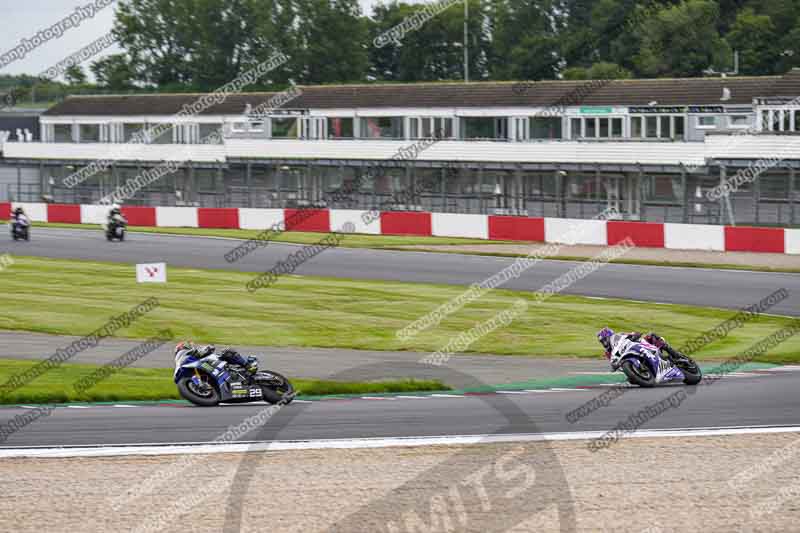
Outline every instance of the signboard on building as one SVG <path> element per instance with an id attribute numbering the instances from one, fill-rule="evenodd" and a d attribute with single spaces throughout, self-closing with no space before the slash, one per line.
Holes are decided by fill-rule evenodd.
<path id="1" fill-rule="evenodd" d="M 580 114 L 609 114 L 613 113 L 613 108 L 611 107 L 582 106 L 581 105 L 580 110 Z"/>
<path id="2" fill-rule="evenodd" d="M 681 114 L 686 112 L 686 108 L 681 106 L 639 106 L 635 107 L 629 107 L 629 113 L 634 114 Z"/>

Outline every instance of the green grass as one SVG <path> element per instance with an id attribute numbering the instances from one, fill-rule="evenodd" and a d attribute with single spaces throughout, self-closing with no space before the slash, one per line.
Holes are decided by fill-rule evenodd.
<path id="1" fill-rule="evenodd" d="M 46 372 L 30 383 L 0 398 L 0 404 L 95 402 L 118 401 L 148 401 L 180 398 L 173 380 L 172 369 L 153 369 L 131 368 L 123 369 L 89 389 L 80 393 L 76 392 L 73 387 L 83 377 L 89 375 L 100 367 L 96 365 L 78 364 L 65 364 Z M 343 382 L 289 378 L 301 396 L 322 396 L 336 394 L 357 394 L 413 392 L 451 390 L 438 380 L 417 380 L 413 379 L 369 382 Z M 0 359 L 0 384 L 38 363 L 28 360 Z"/>
<path id="2" fill-rule="evenodd" d="M 340 243 L 341 247 L 362 248 L 384 248 L 415 245 L 445 245 L 508 244 L 511 241 L 490 241 L 482 239 L 476 239 L 449 237 L 401 236 L 355 234 L 348 234 Z M 191 228 L 145 227 L 132 226 L 128 228 L 131 233 L 152 233 L 197 236 L 222 237 L 238 239 L 253 239 L 265 231 L 262 230 Z M 288 231 L 270 235 L 270 241 L 282 243 L 311 244 L 319 242 L 327 233 Z M 52 223 L 45 223 L 35 222 L 34 226 L 44 227 L 78 229 L 99 229 L 99 225 Z M 515 240 L 514 244 L 521 244 Z"/>
<path id="3" fill-rule="evenodd" d="M 444 319 L 437 327 L 431 328 L 404 342 L 396 338 L 394 332 L 462 293 L 463 287 L 430 284 L 321 278 L 308 276 L 283 276 L 272 286 L 250 294 L 244 287 L 254 274 L 170 267 L 167 284 L 136 284 L 134 265 L 22 257 L 14 257 L 16 263 L 0 274 L 0 293 L 4 295 L 0 313 L 0 329 L 76 335 L 88 333 L 103 325 L 111 315 L 118 315 L 151 296 L 156 296 L 162 305 L 119 332 L 118 336 L 140 339 L 151 337 L 169 327 L 177 337 L 222 344 L 436 352 L 455 336 L 509 308 L 518 297 L 531 302 L 527 312 L 507 326 L 482 337 L 469 348 L 469 352 L 524 356 L 561 356 L 600 357 L 594 335 L 604 324 L 619 330 L 654 330 L 678 346 L 734 315 L 734 311 L 680 305 L 639 303 L 622 300 L 556 295 L 538 305 L 531 293 L 496 289 Z M 694 354 L 704 360 L 726 359 L 793 321 L 789 318 L 761 316 Z M 779 363 L 800 362 L 800 336 L 779 345 L 759 361 Z"/>

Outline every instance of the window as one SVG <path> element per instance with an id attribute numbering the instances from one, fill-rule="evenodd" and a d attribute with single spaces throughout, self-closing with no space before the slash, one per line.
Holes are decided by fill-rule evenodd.
<path id="1" fill-rule="evenodd" d="M 141 123 L 127 123 L 123 125 L 123 129 L 124 141 L 127 142 L 135 141 L 138 142 L 144 142 L 141 136 L 142 136 L 145 129 L 145 124 Z"/>
<path id="2" fill-rule="evenodd" d="M 800 110 L 796 110 L 793 112 L 794 116 L 794 131 L 800 131 Z"/>
<path id="3" fill-rule="evenodd" d="M 272 138 L 298 138 L 298 121 L 296 117 L 271 117 L 272 131 Z"/>
<path id="4" fill-rule="evenodd" d="M 643 118 L 639 116 L 634 116 L 636 117 L 631 117 L 631 138 L 641 138 L 643 135 L 642 124 Z"/>
<path id="5" fill-rule="evenodd" d="M 332 117 L 328 119 L 328 138 L 336 139 L 339 138 L 352 139 L 354 136 L 354 118 L 344 118 Z"/>
<path id="6" fill-rule="evenodd" d="M 220 133 L 223 124 L 199 124 L 199 141 L 204 144 L 222 144 L 222 137 Z"/>
<path id="7" fill-rule="evenodd" d="M 611 131 L 611 138 L 621 138 L 623 135 L 623 123 L 622 118 L 612 118 L 611 121 L 612 128 Z"/>
<path id="8" fill-rule="evenodd" d="M 596 125 L 597 119 L 593 118 L 586 118 L 585 121 L 585 137 L 589 138 L 593 138 L 597 137 L 597 127 Z"/>
<path id="9" fill-rule="evenodd" d="M 246 132 L 248 131 L 248 127 L 247 123 L 243 122 L 234 122 L 232 125 L 232 131 L 235 132 Z"/>
<path id="10" fill-rule="evenodd" d="M 412 117 L 409 121 L 410 129 L 409 134 L 409 138 L 452 138 L 452 118 Z"/>
<path id="11" fill-rule="evenodd" d="M 173 144 L 173 131 L 175 127 L 173 124 L 167 123 L 156 123 L 154 124 L 148 124 L 147 130 L 150 138 L 149 142 L 153 144 Z"/>
<path id="12" fill-rule="evenodd" d="M 581 119 L 577 118 L 572 118 L 570 123 L 571 125 L 571 137 L 574 139 L 578 139 L 583 137 L 582 128 L 581 123 L 582 123 Z"/>
<path id="13" fill-rule="evenodd" d="M 530 120 L 530 138 L 537 139 L 562 139 L 562 119 L 559 117 L 532 117 Z"/>
<path id="14" fill-rule="evenodd" d="M 698 116 L 698 128 L 715 128 L 717 123 L 716 120 L 717 116 Z"/>
<path id="15" fill-rule="evenodd" d="M 599 137 L 605 138 L 609 138 L 609 118 L 599 118 Z"/>
<path id="16" fill-rule="evenodd" d="M 80 132 L 80 143 L 100 143 L 100 125 L 96 124 L 81 124 L 79 128 Z"/>
<path id="17" fill-rule="evenodd" d="M 731 128 L 740 127 L 745 127 L 749 126 L 749 115 L 731 115 L 729 118 L 730 126 Z"/>
<path id="18" fill-rule="evenodd" d="M 646 138 L 658 138 L 658 116 L 645 116 L 646 132 Z"/>
<path id="19" fill-rule="evenodd" d="M 361 127 L 360 136 L 363 138 L 391 138 L 400 139 L 404 138 L 403 127 L 403 117 L 366 117 L 361 119 Z"/>
<path id="20" fill-rule="evenodd" d="M 670 127 L 672 117 L 668 116 L 660 116 L 660 137 L 666 139 L 671 138 L 671 125 Z"/>
<path id="21" fill-rule="evenodd" d="M 674 124 L 674 138 L 680 139 L 684 138 L 685 131 L 684 124 L 684 116 L 673 116 Z"/>
<path id="22" fill-rule="evenodd" d="M 250 123 L 250 131 L 253 132 L 264 132 L 265 130 L 265 122 L 261 121 L 254 121 Z"/>
<path id="23" fill-rule="evenodd" d="M 770 118 L 770 112 L 767 110 L 763 110 L 762 113 L 761 129 L 764 131 L 771 131 L 772 129 Z"/>
<path id="24" fill-rule="evenodd" d="M 791 111 L 787 110 L 781 110 L 781 114 L 783 118 L 782 122 L 782 126 L 781 131 L 791 131 Z"/>
<path id="25" fill-rule="evenodd" d="M 496 117 L 466 117 L 462 119 L 462 137 L 465 139 L 507 139 L 507 119 Z"/>
<path id="26" fill-rule="evenodd" d="M 453 118 L 434 118 L 434 135 L 438 138 L 453 138 Z"/>
<path id="27" fill-rule="evenodd" d="M 69 143 L 73 142 L 72 133 L 72 124 L 54 124 L 54 142 L 59 143 Z"/>

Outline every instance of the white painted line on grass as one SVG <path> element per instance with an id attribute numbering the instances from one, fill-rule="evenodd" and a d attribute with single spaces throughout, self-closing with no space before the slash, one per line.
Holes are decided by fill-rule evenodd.
<path id="1" fill-rule="evenodd" d="M 462 398 L 465 396 L 461 395 L 443 394 L 431 394 L 430 397 L 443 398 Z"/>

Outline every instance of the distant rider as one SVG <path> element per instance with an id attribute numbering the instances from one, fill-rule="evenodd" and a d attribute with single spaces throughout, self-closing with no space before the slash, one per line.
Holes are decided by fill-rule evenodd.
<path id="1" fill-rule="evenodd" d="M 23 222 L 27 222 L 27 218 L 22 207 L 16 207 L 12 212 L 12 218 L 11 222 L 14 223 Z"/>
<path id="2" fill-rule="evenodd" d="M 247 373 L 254 374 L 258 371 L 258 361 L 255 357 L 246 358 L 231 348 L 227 348 L 217 355 L 222 360 L 228 363 L 240 366 L 246 369 Z M 198 346 L 190 341 L 180 342 L 176 347 L 175 353 L 184 350 L 188 350 L 200 357 L 206 357 L 215 353 L 216 347 L 211 344 L 202 346 Z"/>
<path id="3" fill-rule="evenodd" d="M 672 348 L 663 338 L 652 332 L 645 335 L 638 332 L 633 332 L 629 333 L 619 333 L 632 342 L 639 342 L 642 340 L 659 348 L 659 355 L 663 357 L 663 352 L 666 352 L 672 361 L 678 360 L 682 358 L 681 354 Z M 605 349 L 605 358 L 610 359 L 612 350 L 611 341 L 611 337 L 616 333 L 606 326 L 598 332 L 597 336 L 598 340 Z"/>
<path id="4" fill-rule="evenodd" d="M 110 226 L 114 225 L 118 222 L 128 223 L 127 221 L 121 212 L 119 205 L 113 204 L 107 215 L 107 224 Z"/>

